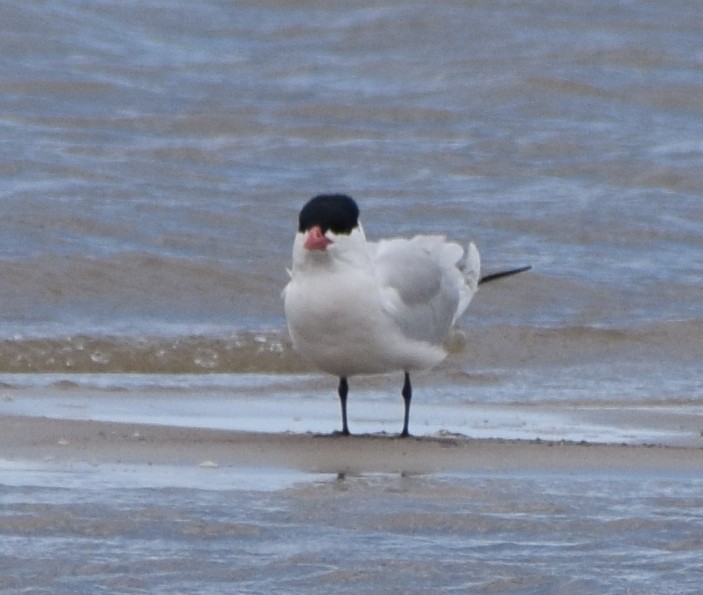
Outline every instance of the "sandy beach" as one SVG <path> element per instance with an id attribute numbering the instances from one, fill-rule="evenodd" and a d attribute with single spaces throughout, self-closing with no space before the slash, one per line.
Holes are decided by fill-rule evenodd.
<path id="1" fill-rule="evenodd" d="M 0 406 L 0 588 L 5 592 L 90 593 L 100 590 L 125 593 L 266 593 L 424 593 L 441 587 L 466 592 L 530 593 L 557 592 L 698 592 L 703 569 L 700 564 L 703 479 L 703 411 L 695 399 L 612 402 L 595 399 L 492 404 L 439 401 L 427 385 L 413 411 L 416 436 L 398 439 L 398 404 L 381 385 L 354 392 L 352 437 L 330 434 L 338 425 L 338 405 L 324 378 L 279 375 L 197 376 L 5 376 Z"/>
<path id="2" fill-rule="evenodd" d="M 275 434 L 123 423 L 54 419 L 20 416 L 0 416 L 0 447 L 4 458 L 9 460 L 80 461 L 97 464 L 108 463 L 233 466 L 287 468 L 316 473 L 411 473 L 511 471 L 562 472 L 672 471 L 703 472 L 703 448 L 656 445 L 615 445 L 535 440 L 475 439 L 459 436 L 398 438 L 379 434 L 346 437 L 316 434 Z"/>
<path id="3" fill-rule="evenodd" d="M 454 435 L 401 438 L 380 434 L 345 437 L 307 433 L 270 433 L 2 414 L 0 418 L 0 588 L 5 592 L 89 593 L 100 589 L 123 593 L 202 592 L 420 593 L 440 587 L 474 593 L 627 592 L 697 592 L 703 570 L 700 564 L 703 450 L 695 446 L 643 445 L 508 439 L 475 439 Z"/>

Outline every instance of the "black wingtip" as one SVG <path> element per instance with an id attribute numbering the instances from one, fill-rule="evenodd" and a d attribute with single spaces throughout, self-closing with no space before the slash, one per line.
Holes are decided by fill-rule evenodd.
<path id="1" fill-rule="evenodd" d="M 493 281 L 502 278 L 524 272 L 532 269 L 532 265 L 528 265 L 519 268 L 503 271 L 486 275 L 480 278 L 479 285 L 485 283 Z"/>

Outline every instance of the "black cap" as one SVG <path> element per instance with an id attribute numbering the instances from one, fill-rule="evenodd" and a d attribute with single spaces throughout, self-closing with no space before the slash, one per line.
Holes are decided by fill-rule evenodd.
<path id="1" fill-rule="evenodd" d="M 298 232 L 305 232 L 318 225 L 324 233 L 330 230 L 336 234 L 350 234 L 353 229 L 358 227 L 359 209 L 356 203 L 351 197 L 341 194 L 324 194 L 313 197 L 300 211 Z"/>

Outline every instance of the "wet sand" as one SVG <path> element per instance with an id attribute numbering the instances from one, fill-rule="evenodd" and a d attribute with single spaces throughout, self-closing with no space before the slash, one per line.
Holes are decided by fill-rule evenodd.
<path id="1" fill-rule="evenodd" d="M 0 498 L 4 513 L 0 521 L 0 587 L 5 592 L 91 593 L 100 590 L 126 592 L 203 592 L 420 593 L 442 588 L 476 593 L 555 592 L 699 592 L 700 578 L 703 449 L 696 446 L 604 444 L 532 440 L 474 439 L 453 435 L 402 439 L 380 434 L 348 437 L 299 433 L 270 433 L 9 415 L 0 415 Z"/>
<path id="2" fill-rule="evenodd" d="M 310 472 L 354 473 L 511 472 L 616 472 L 620 471 L 685 472 L 703 472 L 703 448 L 659 445 L 634 445 L 467 438 L 463 436 L 415 437 L 404 439 L 382 434 L 350 436 L 307 434 L 275 434 L 124 423 L 53 419 L 21 416 L 0 416 L 0 450 L 5 460 L 79 461 L 97 464 L 114 463 L 286 468 Z"/>

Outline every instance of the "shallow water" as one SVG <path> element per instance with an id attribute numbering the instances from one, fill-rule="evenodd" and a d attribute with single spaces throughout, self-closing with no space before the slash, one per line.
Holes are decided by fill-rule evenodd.
<path id="1" fill-rule="evenodd" d="M 330 383 L 313 375 L 301 375 L 285 381 L 278 375 L 167 375 L 143 375 L 75 374 L 69 383 L 60 375 L 0 375 L 0 415 L 8 415 L 214 429 L 247 432 L 312 434 L 328 434 L 339 425 L 339 412 Z M 613 444 L 681 446 L 699 448 L 703 447 L 703 404 L 698 400 L 639 400 L 627 403 L 602 401 L 585 398 L 576 403 L 567 397 L 551 400 L 514 400 L 489 403 L 469 398 L 453 384 L 423 389 L 422 398 L 412 406 L 412 434 L 418 437 L 469 436 L 473 438 L 488 438 L 582 442 Z M 354 434 L 396 434 L 400 431 L 403 407 L 391 380 L 356 385 L 353 401 L 347 404 Z M 17 382 L 25 388 L 7 388 L 7 381 Z M 506 387 L 513 400 L 518 389 Z M 291 400 L 290 393 L 301 395 Z M 554 392 L 566 390 L 556 386 Z"/>
<path id="2" fill-rule="evenodd" d="M 482 289 L 462 321 L 469 347 L 448 359 L 441 377 L 465 373 L 506 378 L 524 374 L 533 394 L 543 393 L 541 362 L 595 380 L 584 388 L 596 398 L 632 398 L 638 382 L 658 396 L 699 397 L 703 391 L 692 367 L 698 359 L 703 322 L 701 288 L 703 256 L 701 53 L 698 42 L 699 10 L 694 2 L 680 2 L 675 10 L 635 2 L 621 5 L 554 3 L 537 9 L 506 3 L 441 3 L 429 11 L 421 3 L 385 8 L 371 3 L 324 10 L 300 2 L 233 7 L 228 3 L 79 3 L 57 0 L 42 3 L 6 2 L 0 9 L 0 57 L 3 185 L 0 216 L 0 372 L 188 373 L 306 372 L 311 369 L 290 351 L 280 299 L 298 209 L 313 193 L 345 191 L 358 198 L 369 237 L 429 232 L 479 244 L 485 271 L 532 263 L 532 273 Z M 646 363 L 641 382 L 618 365 L 632 360 Z M 501 383 L 482 383 L 486 402 L 501 398 Z"/>
<path id="3" fill-rule="evenodd" d="M 344 191 L 358 199 L 369 238 L 429 232 L 478 243 L 485 272 L 532 263 L 532 272 L 481 289 L 461 323 L 468 345 L 433 371 L 417 375 L 411 429 L 418 433 L 639 442 L 700 442 L 701 428 L 649 420 L 699 412 L 703 386 L 699 370 L 703 327 L 703 82 L 702 15 L 697 2 L 451 2 L 392 5 L 358 2 L 325 7 L 305 2 L 96 2 L 7 0 L 0 5 L 0 356 L 2 412 L 172 423 L 237 426 L 242 421 L 267 431 L 330 431 L 338 425 L 334 379 L 319 376 L 290 349 L 280 301 L 299 207 L 322 191 Z M 444 584 L 449 588 L 500 592 L 693 591 L 701 566 L 690 557 L 701 542 L 689 530 L 702 520 L 692 478 L 601 478 L 593 489 L 589 478 L 384 478 L 337 480 L 303 479 L 304 489 L 225 492 L 178 487 L 85 490 L 79 482 L 61 499 L 40 481 L 25 488 L 2 480 L 2 497 L 25 501 L 27 514 L 8 508 L 2 541 L 16 574 L 0 573 L 7 589 L 157 591 L 220 591 L 237 579 L 241 591 L 370 590 L 384 577 L 389 590 Z M 353 379 L 349 406 L 352 431 L 394 431 L 400 421 L 399 378 Z M 306 493 L 319 489 L 324 504 L 349 506 L 360 526 L 305 521 Z M 470 515 L 454 526 L 457 499 L 437 504 L 425 498 L 426 490 L 457 490 Z M 422 519 L 415 525 L 383 512 L 401 506 Z M 133 510 L 147 524 L 120 526 Z M 491 512 L 492 496 L 507 508 Z M 175 530 L 180 515 L 191 520 Z"/>
<path id="4" fill-rule="evenodd" d="M 3 464 L 7 483 L 1 491 L 1 585 L 7 593 L 20 593 L 31 584 L 32 592 L 87 593 L 104 589 L 123 592 L 311 592 L 422 592 L 430 590 L 509 593 L 582 592 L 694 593 L 698 590 L 703 573 L 700 559 L 703 504 L 700 479 L 674 473 L 651 477 L 642 474 L 569 476 L 542 474 L 502 474 L 411 476 L 376 474 L 357 476 L 307 475 L 272 471 L 255 475 L 243 469 L 179 469 L 177 476 L 168 468 L 139 469 L 124 465 L 78 466 L 15 471 Z"/>

